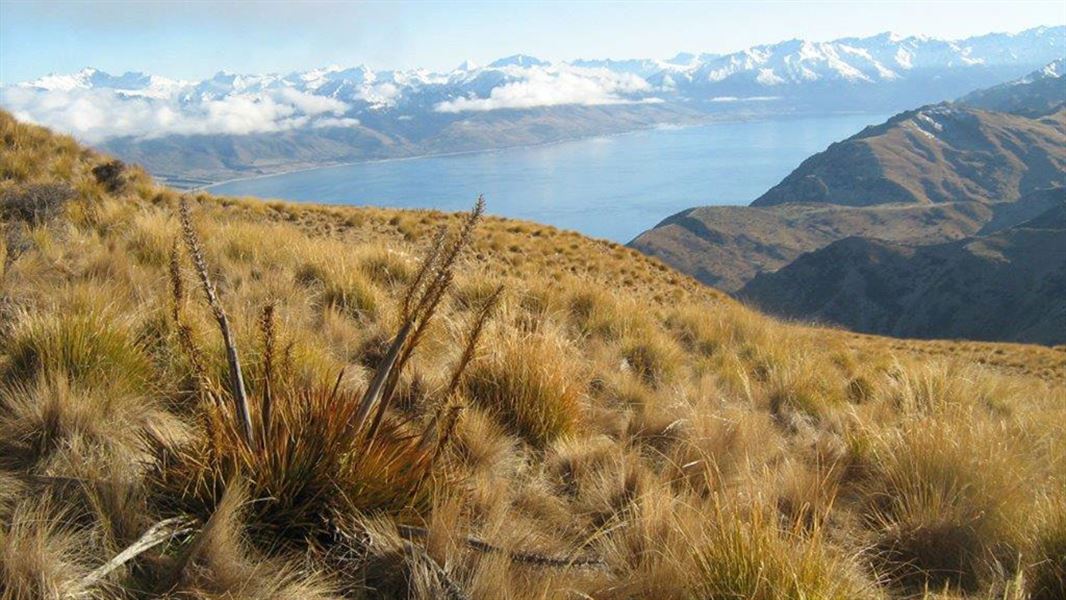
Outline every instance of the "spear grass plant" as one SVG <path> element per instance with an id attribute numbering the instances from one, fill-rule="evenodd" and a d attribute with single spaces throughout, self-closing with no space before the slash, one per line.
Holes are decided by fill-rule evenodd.
<path id="1" fill-rule="evenodd" d="M 335 515 L 386 513 L 410 518 L 428 509 L 435 460 L 454 429 L 459 409 L 454 396 L 485 324 L 501 292 L 494 293 L 479 312 L 436 416 L 424 426 L 390 416 L 400 375 L 417 348 L 454 279 L 454 271 L 482 215 L 484 204 L 481 198 L 455 233 L 441 229 L 403 294 L 400 327 L 362 392 L 342 386 L 343 370 L 332 385 L 305 386 L 278 372 L 274 306 L 264 307 L 259 324 L 264 347 L 261 383 L 249 392 L 225 310 L 205 264 L 187 203 L 182 202 L 181 215 L 184 241 L 226 347 L 228 375 L 224 386 L 210 380 L 196 346 L 190 342 L 180 309 L 185 287 L 175 256 L 171 269 L 174 316 L 182 343 L 195 370 L 205 415 L 204 434 L 197 441 L 163 457 L 157 476 L 174 509 L 208 519 L 232 485 L 242 485 L 251 500 L 246 519 L 253 538 L 272 540 L 271 544 L 325 548 L 336 532 Z"/>

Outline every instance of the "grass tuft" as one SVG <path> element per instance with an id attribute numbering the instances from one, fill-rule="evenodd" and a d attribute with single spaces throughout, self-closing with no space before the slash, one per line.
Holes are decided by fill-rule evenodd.
<path id="1" fill-rule="evenodd" d="M 141 389 L 151 379 L 152 365 L 141 344 L 137 341 L 128 324 L 105 311 L 90 309 L 86 311 L 22 315 L 5 345 L 8 359 L 5 374 L 8 381 L 34 381 L 38 376 L 62 375 L 84 385 L 107 387 L 123 386 L 129 389 Z"/>
<path id="2" fill-rule="evenodd" d="M 550 333 L 543 333 L 523 335 L 516 332 L 506 332 L 503 337 L 492 341 L 489 355 L 473 363 L 466 378 L 465 394 L 479 405 L 496 416 L 510 431 L 536 448 L 543 448 L 553 441 L 574 432 L 579 422 L 581 409 L 581 392 L 570 349 Z"/>

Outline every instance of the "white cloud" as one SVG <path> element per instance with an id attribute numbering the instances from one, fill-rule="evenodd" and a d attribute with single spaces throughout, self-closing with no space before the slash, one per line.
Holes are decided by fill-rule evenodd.
<path id="1" fill-rule="evenodd" d="M 172 134 L 247 134 L 281 131 L 302 127 L 313 123 L 317 126 L 355 126 L 358 120 L 340 118 L 351 108 L 345 103 L 333 98 L 318 96 L 290 88 L 249 93 L 234 93 L 218 99 L 197 101 L 181 100 L 179 96 L 160 98 L 127 95 L 108 89 L 76 89 L 46 90 L 30 87 L 11 86 L 2 88 L 0 104 L 23 119 L 69 133 L 90 143 L 126 136 L 149 138 Z"/>
<path id="2" fill-rule="evenodd" d="M 282 100 L 290 104 L 298 110 L 308 115 L 315 115 L 325 113 L 332 113 L 339 116 L 344 114 L 350 107 L 346 104 L 332 97 L 319 96 L 291 88 L 282 88 L 278 94 Z"/>
<path id="3" fill-rule="evenodd" d="M 275 76 L 221 76 L 202 82 L 181 82 L 152 78 L 144 88 L 124 89 L 92 84 L 97 71 L 87 70 L 74 75 L 0 87 L 0 104 L 26 121 L 42 124 L 92 143 L 118 137 L 152 138 L 175 134 L 241 135 L 282 131 L 300 128 L 358 127 L 357 110 L 383 110 L 396 106 L 406 92 L 419 93 L 431 80 L 419 73 L 390 73 L 379 78 L 371 74 L 359 81 L 346 79 L 320 95 Z M 601 105 L 663 101 L 651 96 L 656 90 L 644 79 L 636 74 L 561 64 L 556 66 L 510 67 L 499 69 L 506 77 L 483 98 L 472 95 L 437 103 L 434 111 L 455 113 L 570 105 Z"/>
<path id="4" fill-rule="evenodd" d="M 360 120 L 353 118 L 346 118 L 327 117 L 317 119 L 312 123 L 312 127 L 317 128 L 350 127 L 354 127 L 360 125 Z"/>
<path id="5" fill-rule="evenodd" d="M 635 97 L 651 91 L 651 86 L 642 78 L 632 74 L 611 72 L 605 69 L 587 69 L 571 67 L 527 68 L 516 72 L 521 79 L 493 88 L 487 98 L 467 97 L 438 103 L 433 109 L 438 112 L 453 113 L 469 111 L 488 111 L 500 109 L 521 109 L 565 105 L 600 105 L 655 101 L 656 99 Z"/>
<path id="6" fill-rule="evenodd" d="M 719 103 L 755 102 L 761 102 L 772 101 L 781 99 L 781 96 L 750 96 L 746 97 L 726 96 L 718 96 L 710 98 L 710 102 Z"/>

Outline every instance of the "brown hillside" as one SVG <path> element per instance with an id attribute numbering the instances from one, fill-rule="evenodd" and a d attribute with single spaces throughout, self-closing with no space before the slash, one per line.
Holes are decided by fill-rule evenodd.
<path id="1" fill-rule="evenodd" d="M 732 294 L 759 273 L 776 271 L 803 253 L 821 248 L 836 240 L 851 236 L 871 236 L 900 242 L 929 243 L 961 238 L 975 233 L 997 213 L 992 207 L 970 203 L 946 203 L 937 206 L 903 204 L 868 207 L 849 207 L 819 204 L 811 205 L 789 204 L 767 207 L 699 207 L 678 213 L 637 237 L 630 246 L 650 256 L 654 256 L 705 283 Z"/>
<path id="2" fill-rule="evenodd" d="M 881 125 L 871 127 L 809 158 L 781 182 L 753 202 L 752 206 L 769 206 L 787 203 L 824 203 L 854 206 L 865 206 L 889 203 L 937 203 L 963 201 L 1009 202 L 1038 189 L 1066 185 L 1066 108 L 1038 120 L 1005 113 L 989 112 L 959 105 L 941 104 L 899 114 Z"/>

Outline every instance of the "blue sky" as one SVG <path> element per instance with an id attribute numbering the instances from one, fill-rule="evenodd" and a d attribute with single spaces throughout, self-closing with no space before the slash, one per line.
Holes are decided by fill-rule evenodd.
<path id="1" fill-rule="evenodd" d="M 364 63 L 376 68 L 425 67 L 444 71 L 467 59 L 482 63 L 513 53 L 526 53 L 553 60 L 598 57 L 669 57 L 680 51 L 720 53 L 796 37 L 817 40 L 867 35 L 885 31 L 955 38 L 994 31 L 1019 31 L 1033 26 L 1066 24 L 1066 2 L 1033 0 L 1025 2 L 877 2 L 385 2 L 65 2 L 0 0 L 0 82 L 11 83 L 54 72 L 72 72 L 89 65 L 115 73 L 136 69 L 177 78 L 200 79 L 222 69 L 240 72 L 286 72 L 330 64 L 353 65 Z"/>

